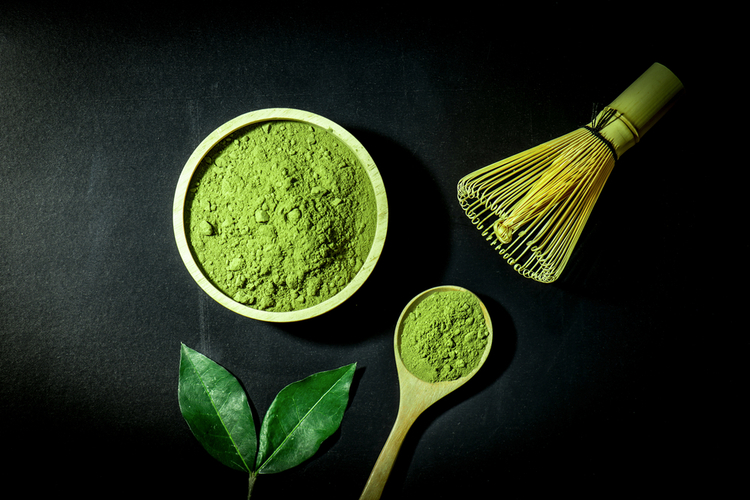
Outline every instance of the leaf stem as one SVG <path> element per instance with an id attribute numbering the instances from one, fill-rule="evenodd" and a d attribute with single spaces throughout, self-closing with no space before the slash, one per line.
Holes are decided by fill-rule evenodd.
<path id="1" fill-rule="evenodd" d="M 255 483 L 256 478 L 258 473 L 254 472 L 250 472 L 249 476 L 248 485 L 248 492 L 247 499 L 250 500 Z"/>

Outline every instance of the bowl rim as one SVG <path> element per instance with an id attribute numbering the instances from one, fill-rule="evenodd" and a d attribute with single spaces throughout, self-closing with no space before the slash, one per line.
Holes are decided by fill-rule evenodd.
<path id="1" fill-rule="evenodd" d="M 240 315 L 267 322 L 295 322 L 319 316 L 335 308 L 351 297 L 363 284 L 372 272 L 382 252 L 388 227 L 388 203 L 381 175 L 373 159 L 359 141 L 345 129 L 336 123 L 322 116 L 306 111 L 290 108 L 266 108 L 242 114 L 221 125 L 206 137 L 193 152 L 183 168 L 176 187 L 173 208 L 173 230 L 180 256 L 190 275 L 208 295 L 223 306 Z M 296 121 L 316 125 L 336 137 L 350 149 L 360 161 L 368 176 L 374 190 L 376 206 L 376 228 L 373 242 L 365 262 L 352 280 L 337 294 L 311 307 L 287 312 L 265 311 L 253 308 L 235 301 L 219 289 L 203 274 L 192 253 L 185 224 L 185 211 L 188 191 L 193 177 L 202 160 L 214 146 L 236 131 L 253 124 L 268 121 Z"/>

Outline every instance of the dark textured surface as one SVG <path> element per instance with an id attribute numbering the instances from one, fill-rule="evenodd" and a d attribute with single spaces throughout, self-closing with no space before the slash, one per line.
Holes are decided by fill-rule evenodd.
<path id="1" fill-rule="evenodd" d="M 456 284 L 473 290 L 489 307 L 495 326 L 495 346 L 484 369 L 471 383 L 424 414 L 408 435 L 385 494 L 389 498 L 473 498 L 487 487 L 499 498 L 534 498 L 565 492 L 587 499 L 648 490 L 672 495 L 706 487 L 711 491 L 738 482 L 739 463 L 730 458 L 744 445 L 747 347 L 740 323 L 730 323 L 744 301 L 724 277 L 724 269 L 748 251 L 747 236 L 727 237 L 722 225 L 740 219 L 732 183 L 715 175 L 724 167 L 709 159 L 713 142 L 695 130 L 711 106 L 707 75 L 716 68 L 689 16 L 677 24 L 667 10 L 600 23 L 601 11 L 577 15 L 561 4 L 541 4 L 496 17 L 487 12 L 408 14 L 375 7 L 345 14 L 327 7 L 228 5 L 220 12 L 126 8 L 106 11 L 24 7 L 0 6 L 0 218 L 3 228 L 0 265 L 0 426 L 11 439 L 5 475 L 31 471 L 29 497 L 68 492 L 78 497 L 243 498 L 246 478 L 211 459 L 193 438 L 179 412 L 176 390 L 181 341 L 215 360 L 240 378 L 260 416 L 283 386 L 314 372 L 358 362 L 351 400 L 340 429 L 314 458 L 294 470 L 258 479 L 256 498 L 295 498 L 314 492 L 326 498 L 357 498 L 395 419 L 399 399 L 391 336 L 400 311 L 415 294 L 439 284 Z M 235 315 L 207 297 L 192 280 L 179 257 L 172 232 L 171 213 L 175 185 L 186 159 L 205 136 L 234 116 L 265 107 L 293 107 L 325 116 L 346 128 L 367 148 L 381 171 L 392 212 L 383 256 L 370 280 L 346 304 L 323 316 L 297 325 L 266 324 Z M 546 286 L 520 277 L 494 253 L 465 218 L 456 201 L 456 181 L 466 173 L 583 125 L 656 60 L 671 68 L 690 92 L 616 167 L 563 280 Z"/>

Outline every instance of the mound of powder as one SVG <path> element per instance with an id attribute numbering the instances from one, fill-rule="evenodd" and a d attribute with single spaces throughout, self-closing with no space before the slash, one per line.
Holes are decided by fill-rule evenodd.
<path id="1" fill-rule="evenodd" d="M 235 301 L 260 310 L 283 312 L 307 308 L 334 296 L 352 280 L 367 258 L 375 235 L 377 212 L 374 191 L 366 171 L 351 150 L 328 131 L 310 124 L 293 121 L 268 121 L 241 129 L 214 147 L 201 162 L 191 182 L 186 205 L 186 224 L 193 253 L 203 272 L 217 288 Z"/>
<path id="2" fill-rule="evenodd" d="M 489 333 L 479 300 L 470 292 L 455 290 L 435 292 L 425 298 L 404 318 L 400 347 L 401 357 L 407 369 L 418 378 L 428 382 L 438 382 L 455 380 L 468 374 L 475 369 L 482 357 L 486 347 Z"/>

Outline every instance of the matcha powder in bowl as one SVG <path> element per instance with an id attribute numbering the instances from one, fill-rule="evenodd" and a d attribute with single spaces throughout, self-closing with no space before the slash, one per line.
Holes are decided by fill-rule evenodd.
<path id="1" fill-rule="evenodd" d="M 338 306 L 352 295 L 370 275 L 381 253 L 387 228 L 388 208 L 382 179 L 372 159 L 362 145 L 343 128 L 323 117 L 300 110 L 277 108 L 246 113 L 222 125 L 201 143 L 187 162 L 178 181 L 173 213 L 175 235 L 182 260 L 200 287 L 219 303 L 239 314 L 264 321 L 283 322 L 297 321 L 317 316 Z"/>

